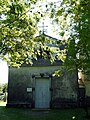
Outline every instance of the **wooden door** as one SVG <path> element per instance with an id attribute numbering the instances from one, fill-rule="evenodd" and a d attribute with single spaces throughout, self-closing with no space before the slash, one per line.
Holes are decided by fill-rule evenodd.
<path id="1" fill-rule="evenodd" d="M 45 78 L 47 79 L 43 78 L 39 78 L 37 79 L 36 80 L 35 94 L 35 108 L 49 108 L 50 106 L 50 79 Z"/>

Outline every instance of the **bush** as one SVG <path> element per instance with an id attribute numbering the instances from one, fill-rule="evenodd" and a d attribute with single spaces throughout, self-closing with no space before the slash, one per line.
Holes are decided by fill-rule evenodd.
<path id="1" fill-rule="evenodd" d="M 5 94 L 1 93 L 0 94 L 0 100 L 3 101 L 4 101 L 5 97 Z"/>
<path id="2" fill-rule="evenodd" d="M 0 84 L 0 93 L 3 93 L 8 90 L 7 89 L 8 84 L 6 83 L 2 84 Z"/>

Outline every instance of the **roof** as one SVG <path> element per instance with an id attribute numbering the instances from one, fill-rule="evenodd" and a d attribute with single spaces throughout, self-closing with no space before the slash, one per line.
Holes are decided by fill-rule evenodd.
<path id="1" fill-rule="evenodd" d="M 36 61 L 35 59 L 31 60 L 33 61 L 33 65 L 31 66 L 57 66 L 62 64 L 62 61 L 58 60 L 55 60 L 52 64 L 49 59 L 46 59 L 42 58 L 39 56 Z M 47 35 L 43 33 L 43 34 L 40 35 L 35 38 L 39 38 L 42 40 L 41 38 L 44 36 L 53 40 L 57 41 L 61 41 L 62 40 L 58 40 L 58 39 L 51 36 Z M 53 43 L 52 44 L 54 46 L 50 46 L 52 45 L 50 44 L 48 44 L 49 47 L 56 47 L 60 49 L 64 49 L 64 46 L 57 46 L 55 43 L 57 42 Z M 25 63 L 21 66 L 30 66 L 32 65 L 28 64 Z M 38 39 L 37 42 L 40 42 L 38 40 L 40 39 Z"/>

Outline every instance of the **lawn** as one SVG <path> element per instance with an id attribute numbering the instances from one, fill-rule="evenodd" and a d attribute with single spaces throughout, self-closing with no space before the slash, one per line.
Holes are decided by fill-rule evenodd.
<path id="1" fill-rule="evenodd" d="M 85 111 L 82 109 L 68 109 L 56 110 L 40 111 L 32 110 L 24 108 L 7 108 L 4 106 L 0 106 L 0 120 L 87 120 L 85 117 Z M 90 120 L 89 118 L 88 120 Z"/>

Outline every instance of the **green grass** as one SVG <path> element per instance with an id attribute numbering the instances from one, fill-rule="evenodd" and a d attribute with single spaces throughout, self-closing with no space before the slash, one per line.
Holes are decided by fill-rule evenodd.
<path id="1" fill-rule="evenodd" d="M 85 111 L 82 109 L 67 109 L 57 110 L 41 111 L 37 111 L 24 108 L 23 109 L 21 108 L 7 108 L 4 106 L 0 106 L 0 120 L 87 120 L 85 117 Z"/>

